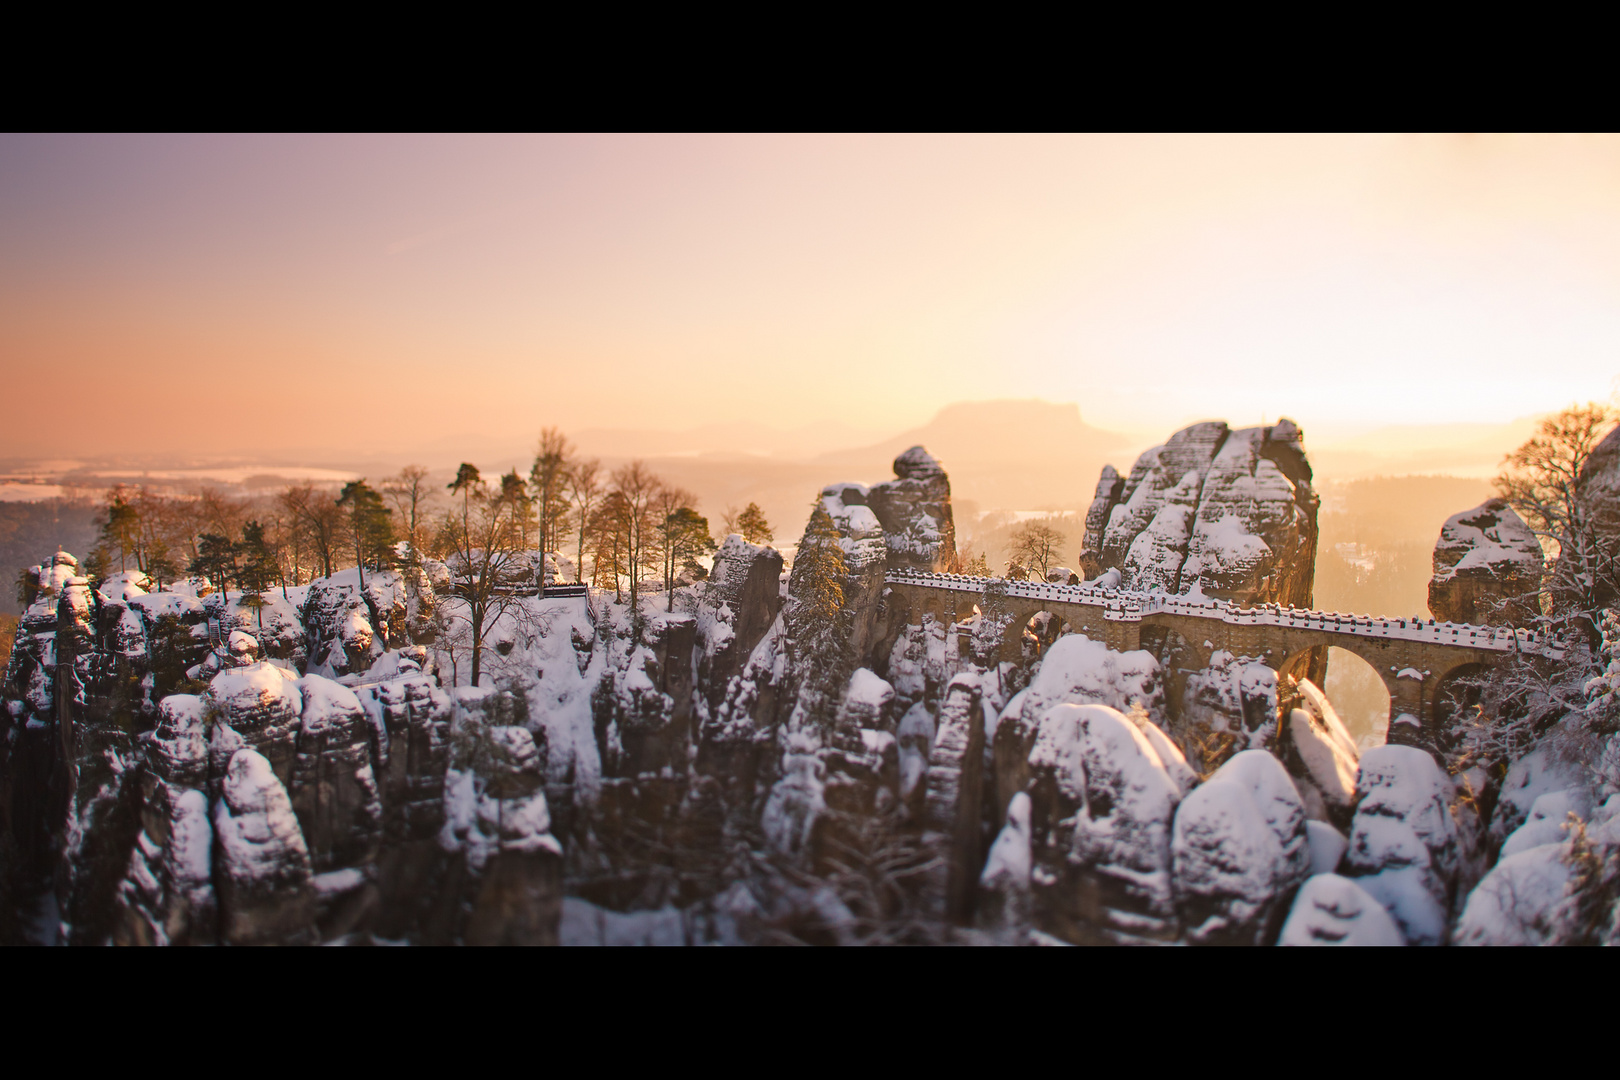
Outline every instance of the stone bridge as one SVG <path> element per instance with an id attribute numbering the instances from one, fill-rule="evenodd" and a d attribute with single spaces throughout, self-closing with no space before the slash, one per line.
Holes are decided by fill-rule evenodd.
<path id="1" fill-rule="evenodd" d="M 1529 631 L 1393 617 L 1363 616 L 1263 605 L 1249 608 L 1196 594 L 1174 596 L 1103 588 L 898 570 L 886 574 L 885 604 L 909 609 L 911 622 L 928 613 L 949 625 L 969 619 L 990 600 L 987 588 L 999 592 L 993 601 L 1009 618 L 1002 635 L 1000 660 L 1022 659 L 1022 635 L 1031 618 L 1044 611 L 1062 620 L 1067 628 L 1121 651 L 1147 649 L 1159 659 L 1172 708 L 1179 707 L 1188 675 L 1206 668 L 1217 649 L 1262 662 L 1278 671 L 1305 672 L 1310 656 L 1319 657 L 1325 674 L 1326 646 L 1342 647 L 1362 658 L 1378 672 L 1390 694 L 1391 721 L 1407 713 L 1425 730 L 1436 720 L 1436 707 L 1449 680 L 1497 663 L 1515 651 L 1559 659 L 1563 643 Z"/>

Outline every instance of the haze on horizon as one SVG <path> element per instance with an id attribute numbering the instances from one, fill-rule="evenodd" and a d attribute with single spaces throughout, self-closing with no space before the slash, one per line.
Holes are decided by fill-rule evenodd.
<path id="1" fill-rule="evenodd" d="M 0 457 L 131 454 L 455 455 L 458 442 L 527 446 L 540 426 L 663 432 L 747 422 L 782 431 L 823 427 L 853 447 L 922 426 L 951 402 L 1017 398 L 1078 403 L 1087 425 L 1159 439 L 1188 421 L 1217 416 L 1241 425 L 1291 415 L 1317 446 L 1391 425 L 1498 425 L 1612 392 L 1620 341 L 1620 139 L 1569 137 L 200 137 L 2 136 L 0 145 L 0 358 L 19 399 L 0 438 Z"/>

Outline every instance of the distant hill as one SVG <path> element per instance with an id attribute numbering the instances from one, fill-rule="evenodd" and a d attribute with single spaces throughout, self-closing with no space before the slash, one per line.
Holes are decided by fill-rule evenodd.
<path id="1" fill-rule="evenodd" d="M 951 478 L 953 499 L 975 502 L 982 509 L 1084 509 L 1091 500 L 1101 467 L 1109 462 L 1124 470 L 1132 463 L 1122 457 L 1133 442 L 1125 436 L 1084 424 L 1077 405 L 1025 399 L 958 403 L 943 408 L 929 423 L 865 447 L 822 454 L 815 462 L 828 468 L 828 481 L 843 479 L 870 482 L 889 478 L 893 457 L 911 446 L 922 444 L 943 464 Z"/>

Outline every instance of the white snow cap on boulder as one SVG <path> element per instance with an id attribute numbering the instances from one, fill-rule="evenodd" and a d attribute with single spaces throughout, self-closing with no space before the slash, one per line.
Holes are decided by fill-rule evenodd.
<path id="1" fill-rule="evenodd" d="M 1116 652 L 1100 641 L 1094 641 L 1081 634 L 1070 633 L 1058 638 L 1042 658 L 1039 670 L 1028 686 L 1023 707 L 1037 715 L 1046 708 L 1065 703 L 1096 703 L 1124 712 L 1139 704 L 1153 716 L 1161 711 L 1163 696 L 1160 670 L 1157 660 L 1147 651 Z"/>
<path id="2" fill-rule="evenodd" d="M 1353 803 L 1359 764 L 1359 756 L 1354 743 L 1325 694 L 1306 678 L 1297 684 L 1305 708 L 1292 709 L 1289 719 L 1289 734 L 1311 784 L 1326 806 L 1320 808 L 1308 807 L 1313 817 L 1324 818 L 1329 808 L 1347 816 Z M 1309 804 L 1311 794 L 1304 793 Z"/>
<path id="3" fill-rule="evenodd" d="M 1577 791 L 1563 790 L 1540 795 L 1533 804 L 1527 820 L 1507 838 L 1499 853 L 1501 859 L 1547 844 L 1562 844 L 1566 839 L 1566 827 L 1570 813 L 1583 820 L 1588 814 L 1586 800 Z"/>
<path id="4" fill-rule="evenodd" d="M 1168 920 L 1173 911 L 1170 866 L 1170 831 L 1180 792 L 1148 738 L 1118 710 L 1105 706 L 1064 704 L 1050 709 L 1040 722 L 1029 760 L 1032 773 L 1051 775 L 1063 796 L 1079 804 L 1070 856 L 1076 864 L 1120 884 L 1137 916 Z"/>
<path id="5" fill-rule="evenodd" d="M 1361 887 L 1385 905 L 1409 943 L 1435 945 L 1444 939 L 1449 888 L 1463 862 L 1462 838 L 1448 807 L 1455 788 L 1426 751 L 1409 746 L 1389 745 L 1370 749 L 1362 758 L 1357 787 L 1359 799 L 1345 863 Z"/>
<path id="6" fill-rule="evenodd" d="M 1399 929 L 1379 902 L 1351 880 L 1330 872 L 1310 877 L 1299 890 L 1278 942 L 1281 946 L 1400 946 L 1405 944 Z"/>
<path id="7" fill-rule="evenodd" d="M 1176 814 L 1172 846 L 1175 892 L 1189 938 L 1195 942 L 1258 943 L 1280 898 L 1309 873 L 1311 857 L 1303 804 L 1281 763 L 1266 750 L 1246 750 L 1235 756 L 1185 798 Z"/>
<path id="8" fill-rule="evenodd" d="M 1503 858 L 1469 895 L 1452 937 L 1455 945 L 1503 945 L 1514 946 L 1547 944 L 1554 914 L 1572 874 L 1566 844 L 1544 844 Z"/>
<path id="9" fill-rule="evenodd" d="M 303 701 L 296 682 L 297 674 L 265 662 L 260 662 L 222 671 L 210 681 L 210 693 L 227 722 L 239 729 L 255 730 L 266 725 L 289 721 L 299 716 Z"/>
<path id="10" fill-rule="evenodd" d="M 216 806 L 215 823 L 228 874 L 236 880 L 286 881 L 308 879 L 311 864 L 303 836 L 285 788 L 274 773 L 268 760 L 252 749 L 241 748 L 231 756 L 223 784 L 224 799 Z"/>

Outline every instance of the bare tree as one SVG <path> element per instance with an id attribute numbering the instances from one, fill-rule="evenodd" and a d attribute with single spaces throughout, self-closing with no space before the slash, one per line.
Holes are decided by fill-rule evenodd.
<path id="1" fill-rule="evenodd" d="M 651 515 L 654 525 L 652 534 L 662 578 L 669 593 L 669 604 L 673 603 L 672 591 L 679 544 L 680 524 L 675 518 L 676 512 L 684 508 L 691 509 L 697 505 L 697 496 L 688 490 L 673 485 L 661 484 L 652 497 Z"/>
<path id="2" fill-rule="evenodd" d="M 656 522 L 653 512 L 655 499 L 663 486 L 659 479 L 638 459 L 612 472 L 613 491 L 622 501 L 623 531 L 625 543 L 625 561 L 629 570 L 630 603 L 633 614 L 638 612 L 638 586 L 641 573 L 656 566 Z"/>
<path id="3" fill-rule="evenodd" d="M 457 482 L 465 503 L 459 524 L 452 513 L 446 516 L 446 531 L 451 548 L 452 593 L 465 603 L 466 638 L 471 654 L 471 685 L 477 686 L 481 677 L 485 637 L 501 617 L 522 602 L 520 591 L 512 587 L 520 554 L 516 549 L 513 516 L 516 510 L 510 498 L 500 489 L 491 490 L 472 467 L 464 465 Z"/>
<path id="4" fill-rule="evenodd" d="M 623 497 L 617 490 L 610 490 L 599 502 L 590 519 L 590 549 L 593 560 L 593 584 L 599 588 L 612 587 L 615 591 L 615 600 L 622 599 L 621 589 L 622 577 L 628 570 L 626 562 L 628 516 Z"/>
<path id="5" fill-rule="evenodd" d="M 1013 561 L 1039 570 L 1040 580 L 1045 579 L 1051 566 L 1062 558 L 1060 548 L 1064 541 L 1064 535 L 1056 529 L 1041 522 L 1031 521 L 1022 525 L 1012 534 L 1009 552 Z"/>
<path id="6" fill-rule="evenodd" d="M 569 467 L 571 463 L 571 449 L 565 436 L 556 427 L 548 427 L 541 431 L 529 482 L 534 492 L 539 518 L 541 552 L 555 551 L 568 511 L 567 495 Z"/>
<path id="7" fill-rule="evenodd" d="M 410 547 L 412 561 L 419 560 L 421 535 L 438 489 L 428 482 L 429 470 L 422 465 L 408 465 L 397 474 L 384 480 L 381 488 L 397 510 L 397 521 Z"/>
<path id="8" fill-rule="evenodd" d="M 595 505 L 602 492 L 599 459 L 575 462 L 568 472 L 568 491 L 578 526 L 578 539 L 576 569 L 576 580 L 583 582 L 584 564 L 587 531 Z"/>
<path id="9" fill-rule="evenodd" d="M 1504 460 L 1504 473 L 1495 481 L 1500 494 L 1516 509 L 1554 557 L 1542 591 L 1550 598 L 1553 621 L 1578 624 L 1570 628 L 1586 636 L 1594 655 L 1602 643 L 1597 619 L 1600 609 L 1620 592 L 1616 558 L 1620 556 L 1620 511 L 1613 494 L 1581 479 L 1596 447 L 1615 425 L 1616 413 L 1604 406 L 1593 402 L 1542 420 L 1536 435 Z"/>
<path id="10" fill-rule="evenodd" d="M 330 577 L 335 571 L 345 544 L 343 513 L 329 493 L 306 483 L 285 488 L 277 499 L 294 527 L 300 530 L 301 546 L 307 548 L 319 559 L 323 576 Z"/>

